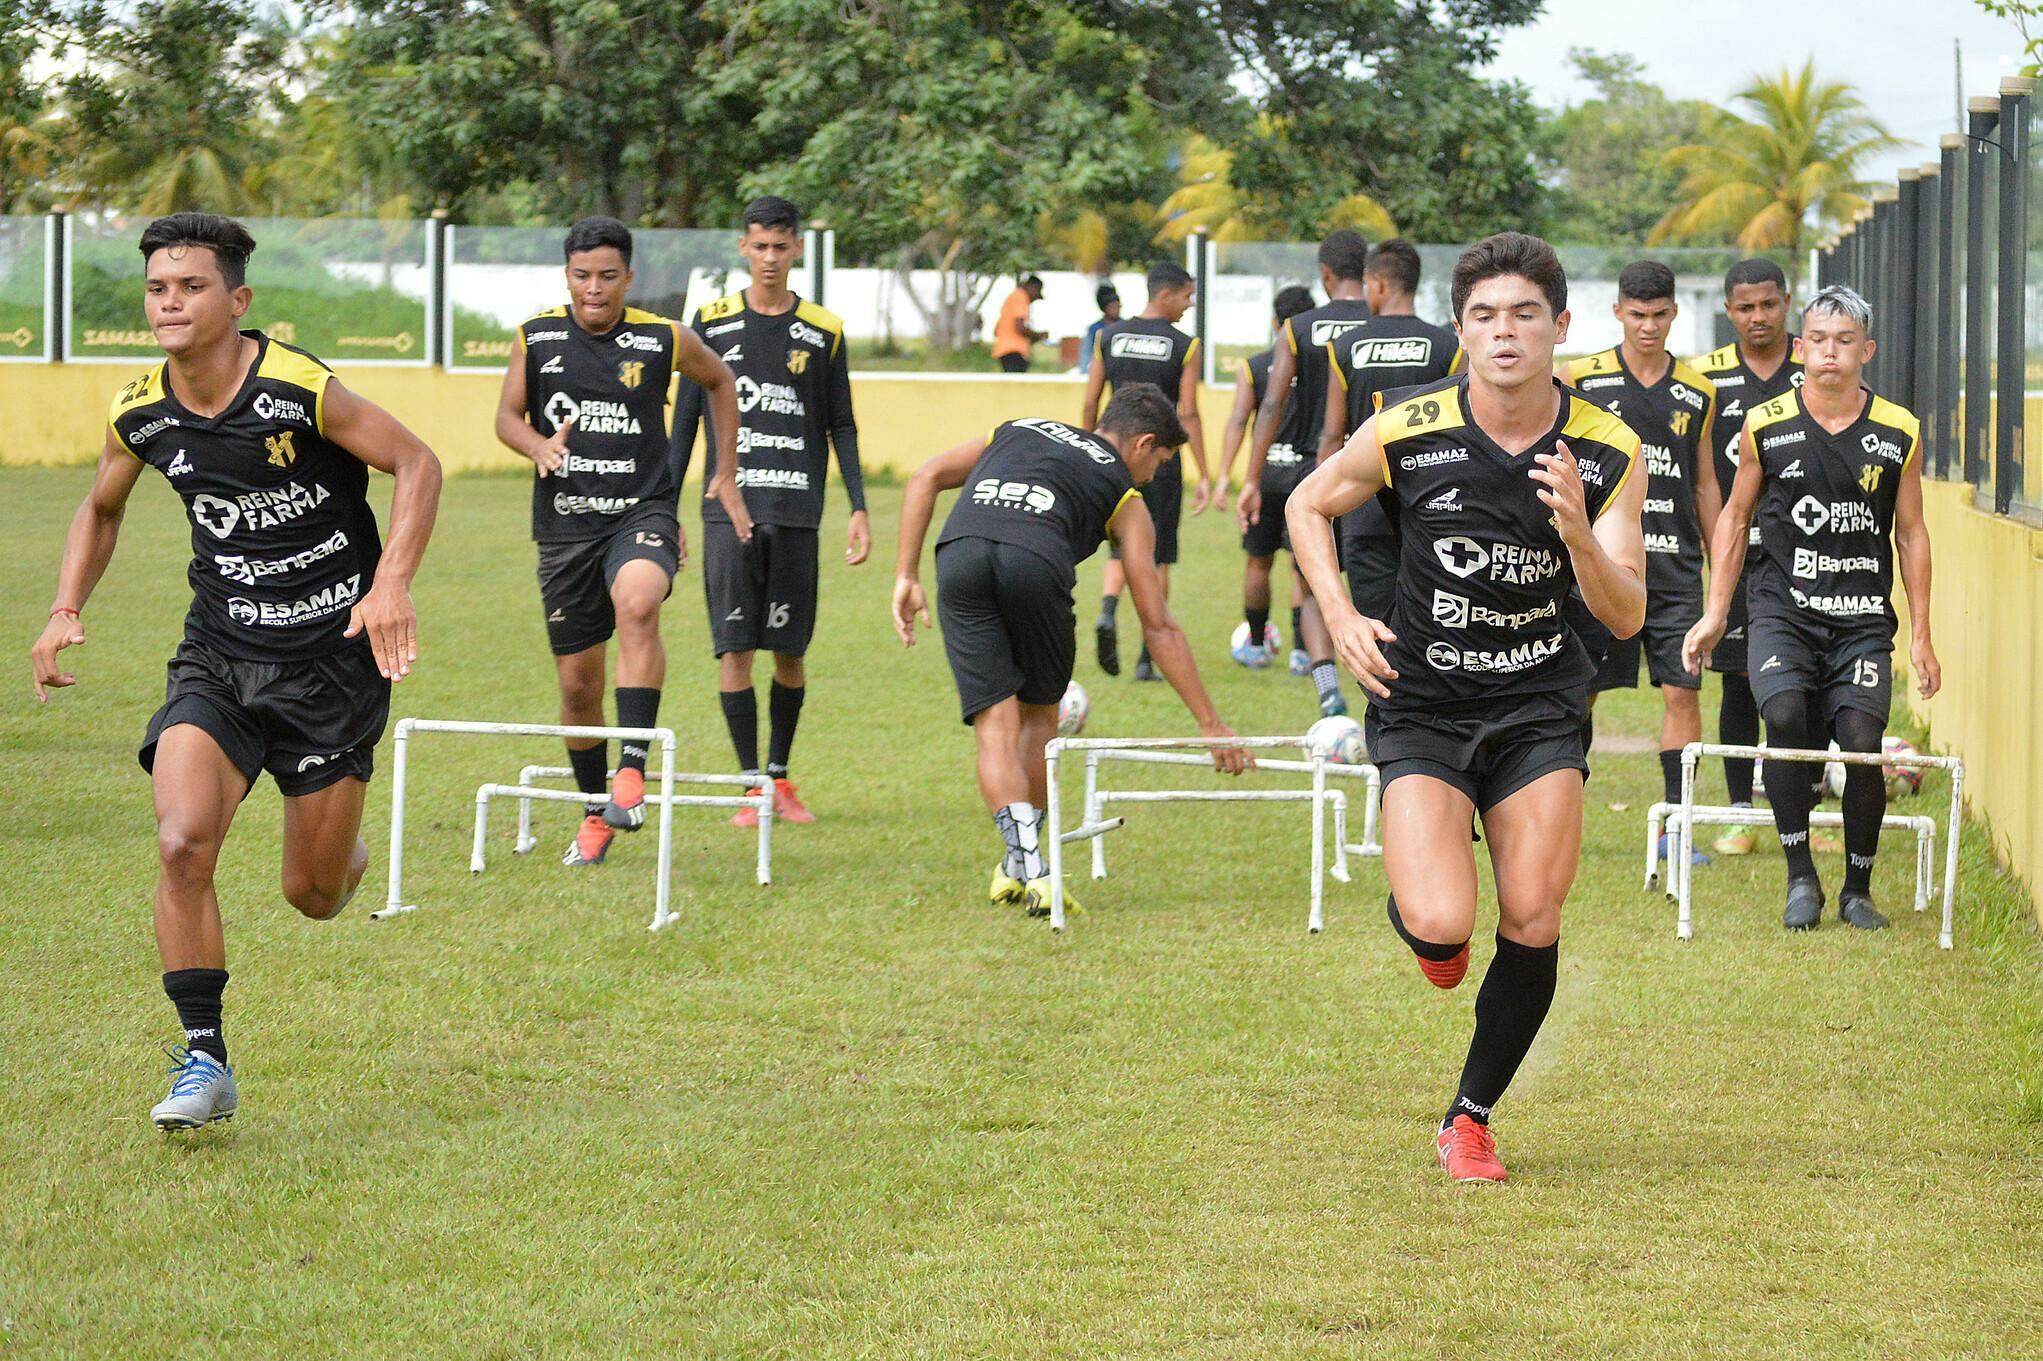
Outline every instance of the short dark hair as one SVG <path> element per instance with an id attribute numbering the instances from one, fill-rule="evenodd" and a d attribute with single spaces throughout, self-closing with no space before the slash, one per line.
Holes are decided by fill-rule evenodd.
<path id="1" fill-rule="evenodd" d="M 1539 237 L 1508 230 L 1491 236 L 1466 249 L 1458 259 L 1451 275 L 1450 294 L 1454 319 L 1459 322 L 1471 291 L 1479 284 L 1495 277 L 1516 276 L 1527 278 L 1541 290 L 1556 317 L 1567 308 L 1567 282 L 1564 268 L 1554 248 Z"/>
<path id="2" fill-rule="evenodd" d="M 1280 323 L 1312 309 L 1314 305 L 1311 291 L 1302 285 L 1291 285 L 1279 290 L 1273 300 L 1273 312 L 1276 319 Z"/>
<path id="3" fill-rule="evenodd" d="M 607 247 L 616 248 L 627 267 L 632 263 L 633 245 L 631 231 L 619 220 L 611 217 L 595 216 L 576 221 L 569 229 L 564 242 L 564 258 L 571 259 L 574 255 Z"/>
<path id="4" fill-rule="evenodd" d="M 1130 383 L 1116 387 L 1096 426 L 1101 432 L 1133 436 L 1151 433 L 1163 447 L 1175 449 L 1185 444 L 1189 438 L 1179 418 L 1175 401 L 1166 395 L 1159 386 L 1149 383 Z"/>
<path id="5" fill-rule="evenodd" d="M 1367 273 L 1385 280 L 1395 290 L 1404 294 L 1416 294 L 1422 274 L 1422 261 L 1417 248 L 1404 238 L 1391 238 L 1375 246 L 1369 253 Z"/>
<path id="6" fill-rule="evenodd" d="M 229 289 L 241 287 L 245 283 L 247 260 L 256 248 L 255 239 L 239 221 L 219 215 L 196 212 L 180 212 L 156 219 L 149 223 L 140 237 L 139 248 L 146 264 L 157 251 L 165 248 L 204 247 L 212 252 L 224 281 Z"/>
<path id="7" fill-rule="evenodd" d="M 1021 278 L 1018 282 L 1018 286 L 1023 288 L 1034 287 L 1040 295 L 1044 288 L 1043 282 L 1040 276 L 1032 273 Z"/>
<path id="8" fill-rule="evenodd" d="M 1159 293 L 1183 287 L 1194 283 L 1193 276 L 1182 266 L 1172 261 L 1161 261 L 1152 265 L 1146 275 L 1147 291 L 1153 296 Z"/>
<path id="9" fill-rule="evenodd" d="M 1329 234 L 1320 245 L 1317 256 L 1318 263 L 1329 271 L 1335 278 L 1360 282 L 1365 278 L 1369 255 L 1369 243 L 1361 232 L 1352 228 L 1339 228 Z"/>
<path id="10" fill-rule="evenodd" d="M 1785 274 L 1779 263 L 1764 257 L 1752 257 L 1740 261 L 1730 267 L 1724 278 L 1724 294 L 1728 301 L 1738 286 L 1772 283 L 1786 295 L 1788 288 Z"/>
<path id="11" fill-rule="evenodd" d="M 785 197 L 767 195 L 755 199 L 747 205 L 742 218 L 742 229 L 758 226 L 771 230 L 781 230 L 799 236 L 801 223 L 801 211 L 795 203 Z"/>
<path id="12" fill-rule="evenodd" d="M 1111 283 L 1099 285 L 1095 297 L 1097 306 L 1102 312 L 1110 305 L 1121 301 L 1118 291 Z"/>
<path id="13" fill-rule="evenodd" d="M 1677 279 L 1672 269 L 1662 262 L 1653 260 L 1640 260 L 1627 265 L 1619 272 L 1618 293 L 1620 300 L 1653 301 L 1674 298 Z"/>

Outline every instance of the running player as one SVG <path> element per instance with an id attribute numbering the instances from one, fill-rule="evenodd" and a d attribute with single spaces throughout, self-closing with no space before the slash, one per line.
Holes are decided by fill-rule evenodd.
<path id="1" fill-rule="evenodd" d="M 1148 302 L 1140 317 L 1103 327 L 1100 340 L 1101 360 L 1089 369 L 1080 425 L 1089 431 L 1096 426 L 1104 391 L 1139 382 L 1152 384 L 1174 397 L 1199 476 L 1191 513 L 1202 513 L 1213 497 L 1198 402 L 1200 379 L 1199 342 L 1176 326 L 1194 302 L 1195 281 L 1183 267 L 1164 261 L 1152 267 L 1147 276 Z M 1154 554 L 1167 600 L 1171 565 L 1177 561 L 1183 480 L 1182 462 L 1173 446 L 1153 479 L 1140 488 L 1155 530 Z M 1120 672 L 1116 613 L 1125 578 L 1115 544 L 1103 572 L 1101 612 L 1095 627 L 1096 657 L 1102 670 L 1116 677 Z M 1160 679 L 1146 649 L 1137 659 L 1136 680 Z"/>
<path id="2" fill-rule="evenodd" d="M 737 407 L 731 375 L 719 360 L 673 320 L 628 306 L 633 245 L 630 231 L 617 219 L 596 216 L 573 224 L 563 244 L 569 302 L 521 323 L 503 381 L 494 426 L 499 441 L 534 464 L 531 531 L 537 543 L 540 596 L 561 695 L 561 723 L 602 727 L 607 641 L 619 637 L 614 699 L 617 727 L 652 728 L 657 721 L 666 664 L 658 617 L 686 551 L 677 516 L 678 481 L 667 455 L 664 425 L 671 379 L 678 372 L 709 386 L 728 410 Z M 588 798 L 582 822 L 562 857 L 568 867 L 601 864 L 616 830 L 633 831 L 644 822 L 644 770 L 649 743 L 623 740 L 614 784 L 608 773 L 608 743 L 572 738 L 565 743 L 578 787 Z M 736 483 L 728 473 L 712 482 L 735 505 Z M 735 447 L 725 447 L 719 467 L 735 470 Z"/>
<path id="3" fill-rule="evenodd" d="M 1281 521 L 1267 517 L 1243 532 L 1242 547 L 1246 557 L 1243 588 L 1247 640 L 1233 655 L 1235 661 L 1254 670 L 1270 665 L 1276 646 L 1269 624 L 1271 604 L 1271 573 L 1277 549 L 1284 546 Z M 1223 434 L 1220 470 L 1214 500 L 1223 500 L 1236 454 L 1255 422 L 1266 393 L 1275 345 L 1240 361 L 1232 407 Z M 1305 471 L 1303 453 L 1281 438 L 1272 445 L 1265 467 L 1265 495 L 1279 505 Z M 1273 300 L 1273 333 L 1280 332 L 1290 318 L 1313 308 L 1311 292 L 1302 286 L 1294 285 L 1278 290 Z M 1302 607 L 1293 605 L 1291 638 L 1297 642 Z M 1294 601 L 1299 586 L 1293 571 Z"/>
<path id="4" fill-rule="evenodd" d="M 936 554 L 942 637 L 967 723 L 974 729 L 980 790 L 1003 838 L 1006 854 L 992 876 L 990 895 L 995 904 L 1024 904 L 1031 916 L 1048 914 L 1051 893 L 1038 831 L 1047 795 L 1044 746 L 1057 730 L 1059 704 L 1071 679 L 1075 649 L 1075 569 L 1109 537 L 1120 547 L 1127 580 L 1150 652 L 1207 737 L 1231 737 L 1202 685 L 1188 641 L 1169 611 L 1152 553 L 1155 530 L 1138 491 L 1186 439 L 1175 397 L 1148 383 L 1122 383 L 1092 432 L 1047 419 L 1018 419 L 930 459 L 910 478 L 903 507 L 891 619 L 904 645 L 913 646 L 915 619 L 930 623 L 919 573 L 924 540 L 939 492 L 971 483 L 972 493 L 957 500 L 940 534 Z M 1253 763 L 1237 748 L 1213 752 L 1215 767 L 1236 774 Z"/>
<path id="5" fill-rule="evenodd" d="M 1720 489 L 1729 489 L 1735 477 L 1745 414 L 1802 382 L 1803 374 L 1798 341 L 1788 330 L 1789 295 L 1785 276 L 1778 263 L 1753 257 L 1733 265 L 1724 278 L 1725 310 L 1738 339 L 1691 362 L 1718 390 L 1719 408 L 1714 426 L 1714 465 Z M 1721 676 L 1723 685 L 1718 724 L 1719 741 L 1728 745 L 1756 746 L 1760 735 L 1759 715 L 1747 673 L 1747 591 L 1741 582 L 1732 592 L 1725 634 L 1712 651 L 1709 666 Z M 1727 792 L 1732 806 L 1751 809 L 1754 795 L 1754 760 L 1726 757 L 1724 763 Z M 1715 851 L 1729 855 L 1749 854 L 1754 847 L 1750 826 L 1731 826 L 1714 842 Z M 1749 544 L 1758 543 L 1755 525 Z"/>
<path id="6" fill-rule="evenodd" d="M 1279 334 L 1248 468 L 1237 502 L 1237 519 L 1245 535 L 1267 516 L 1281 528 L 1285 518 L 1282 504 L 1264 506 L 1262 481 L 1272 448 L 1282 440 L 1302 453 L 1318 450 L 1329 382 L 1327 346 L 1370 318 L 1366 284 L 1369 245 L 1360 232 L 1344 227 L 1329 234 L 1318 250 L 1320 282 L 1330 302 L 1289 320 Z M 1318 603 L 1308 597 L 1302 610 L 1297 639 L 1307 652 L 1321 715 L 1346 713 L 1331 641 Z"/>
<path id="7" fill-rule="evenodd" d="M 1931 555 L 1922 502 L 1919 425 L 1915 415 L 1862 386 L 1862 369 L 1875 353 L 1870 305 L 1849 287 L 1831 286 L 1818 293 L 1803 311 L 1801 345 L 1805 382 L 1751 410 L 1746 418 L 1737 475 L 1714 539 L 1709 604 L 1684 644 L 1683 661 L 1696 674 L 1723 635 L 1748 548 L 1748 527 L 1756 522 L 1761 540 L 1748 582 L 1750 677 L 1771 747 L 1812 749 L 1826 723 L 1843 751 L 1879 753 L 1891 702 L 1893 641 L 1898 621 L 1890 598 L 1897 553 L 1911 615 L 1911 665 L 1925 700 L 1940 689 L 1941 675 L 1930 634 Z M 1821 919 L 1825 896 L 1810 853 L 1808 821 L 1813 795 L 1804 763 L 1769 762 L 1768 793 L 1789 873 L 1783 926 L 1811 930 Z M 1879 766 L 1847 765 L 1843 812 L 1846 869 L 1839 900 L 1840 919 L 1862 930 L 1887 925 L 1871 898 L 1870 884 L 1887 797 Z"/>
<path id="8" fill-rule="evenodd" d="M 1346 661 L 1370 693 L 1368 745 L 1381 770 L 1389 920 L 1434 984 L 1451 989 L 1465 976 L 1478 899 L 1470 819 L 1480 813 L 1498 888 L 1497 948 L 1475 1003 L 1475 1030 L 1458 1089 L 1435 1142 L 1439 1160 L 1456 1181 L 1504 1179 L 1487 1122 L 1549 1010 L 1555 991 L 1561 908 L 1578 867 L 1585 765 L 1581 725 L 1593 663 L 1561 612 L 1572 588 L 1611 632 L 1629 637 L 1646 615 L 1638 437 L 1615 417 L 1554 380 L 1551 353 L 1567 335 L 1566 276 L 1552 247 L 1532 236 L 1505 232 L 1464 251 L 1452 272 L 1451 299 L 1469 366 L 1466 374 L 1398 394 L 1292 494 L 1287 513 L 1296 554 Z M 1330 522 L 1377 495 L 1395 500 L 1401 541 L 1396 594 L 1388 621 L 1360 615 L 1340 582 Z"/>
<path id="9" fill-rule="evenodd" d="M 759 774 L 757 704 L 753 678 L 756 650 L 773 652 L 767 759 L 761 781 L 773 782 L 775 816 L 803 824 L 815 821 L 789 778 L 791 754 L 806 692 L 805 655 L 814 633 L 819 587 L 819 538 L 829 451 L 833 447 L 851 511 L 843 562 L 854 567 L 866 561 L 871 547 L 842 319 L 789 290 L 788 275 L 802 253 L 799 208 L 784 197 L 756 198 L 745 210 L 740 248 L 751 276 L 747 287 L 700 308 L 693 326 L 737 374 L 738 484 L 758 529 L 749 543 L 742 543 L 727 507 L 717 498 L 704 497 L 704 577 L 712 638 L 719 665 L 719 698 L 741 772 Z M 686 386 L 673 434 L 675 457 L 684 474 L 693 451 L 701 394 Z M 757 811 L 746 807 L 731 819 L 739 827 L 756 826 Z"/>
<path id="10" fill-rule="evenodd" d="M 1391 238 L 1374 247 L 1369 254 L 1364 285 L 1371 318 L 1327 343 L 1329 369 L 1335 381 L 1329 383 L 1316 463 L 1331 458 L 1374 411 L 1387 394 L 1405 387 L 1435 382 L 1461 370 L 1461 344 L 1451 329 L 1418 319 L 1414 308 L 1423 265 L 1417 249 L 1402 238 Z M 1366 618 L 1387 618 L 1391 607 L 1398 549 L 1395 532 L 1381 499 L 1373 498 L 1342 518 L 1338 545 L 1354 605 Z"/>
<path id="11" fill-rule="evenodd" d="M 240 223 L 210 214 L 181 213 L 152 221 L 139 238 L 146 271 L 145 314 L 166 359 L 116 395 L 94 483 L 70 525 L 48 623 L 32 649 L 36 695 L 76 683 L 57 654 L 86 640 L 80 614 L 111 560 L 128 500 L 145 466 L 155 467 L 182 498 L 191 526 L 190 602 L 183 638 L 169 664 L 165 701 L 149 721 L 139 760 L 152 777 L 160 861 L 153 917 L 165 988 L 186 1036 L 168 1096 L 150 1111 L 159 1129 L 189 1129 L 234 1116 L 239 1099 L 221 1024 L 227 960 L 214 869 L 239 804 L 265 770 L 283 795 L 282 894 L 306 918 L 331 920 L 351 899 L 369 862 L 359 830 L 374 748 L 386 723 L 391 683 L 408 675 L 419 654 L 410 587 L 433 527 L 442 477 L 432 451 L 384 411 L 347 389 L 317 358 L 257 331 L 236 329 L 253 299 L 244 271 L 255 241 Z M 366 496 L 370 467 L 395 477 L 387 546 Z"/>
<path id="12" fill-rule="evenodd" d="M 1713 531 L 1722 502 L 1711 452 L 1716 399 L 1712 383 L 1667 351 L 1666 340 L 1678 313 L 1674 272 L 1658 260 L 1629 263 L 1620 271 L 1614 312 L 1622 331 L 1621 345 L 1562 365 L 1561 379 L 1625 422 L 1642 439 L 1646 484 L 1641 527 L 1647 556 L 1648 611 L 1643 629 L 1635 637 L 1610 641 L 1590 690 L 1591 708 L 1601 690 L 1636 687 L 1642 649 L 1651 682 L 1660 689 L 1664 707 L 1658 736 L 1664 802 L 1680 800 L 1682 748 L 1701 738 L 1700 680 L 1682 665 L 1682 640 L 1702 612 L 1704 545 Z"/>

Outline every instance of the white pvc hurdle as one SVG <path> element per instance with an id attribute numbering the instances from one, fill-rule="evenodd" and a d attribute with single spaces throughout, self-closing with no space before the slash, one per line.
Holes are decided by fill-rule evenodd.
<path id="1" fill-rule="evenodd" d="M 437 720 L 409 717 L 399 720 L 394 731 L 389 877 L 386 906 L 368 915 L 374 921 L 417 910 L 418 905 L 404 903 L 402 887 L 406 803 L 410 737 L 415 731 L 490 736 L 533 736 L 657 742 L 661 750 L 661 765 L 655 911 L 648 930 L 659 930 L 679 917 L 669 909 L 675 741 L 672 730 L 565 725 Z M 586 797 L 578 793 L 572 796 L 579 801 Z"/>
<path id="2" fill-rule="evenodd" d="M 1682 748 L 1681 804 L 1678 810 L 1671 810 L 1670 828 L 1678 844 L 1670 847 L 1669 873 L 1677 893 L 1677 939 L 1687 940 L 1693 937 L 1692 896 L 1694 828 L 1699 819 L 1694 797 L 1697 765 L 1701 756 L 1726 756 L 1813 763 L 1835 762 L 1873 766 L 1947 770 L 1950 774 L 1951 786 L 1945 833 L 1945 855 L 1939 947 L 1950 951 L 1954 945 L 1953 929 L 1964 776 L 1964 761 L 1955 757 L 1802 749 L 1694 742 Z M 1819 815 L 1811 815 L 1814 826 Z"/>
<path id="3" fill-rule="evenodd" d="M 1926 911 L 1934 891 L 1936 826 L 1932 816 L 1888 814 L 1883 817 L 1882 830 L 1914 832 L 1916 845 L 1916 884 L 1914 911 Z M 1644 887 L 1650 889 L 1660 880 L 1663 857 L 1659 846 L 1663 821 L 1668 825 L 1670 844 L 1665 859 L 1671 861 L 1673 836 L 1671 828 L 1679 819 L 1679 805 L 1658 801 L 1649 808 L 1646 823 Z M 1755 826 L 1771 820 L 1765 809 L 1697 805 L 1691 812 L 1698 826 Z M 1842 827 L 1842 813 L 1813 811 L 1810 818 L 1811 827 Z M 1667 896 L 1675 898 L 1673 875 L 1666 876 Z"/>
<path id="4" fill-rule="evenodd" d="M 572 767 L 528 765 L 521 769 L 516 785 L 488 783 L 478 787 L 475 831 L 470 873 L 483 873 L 490 801 L 500 797 L 515 798 L 519 805 L 518 833 L 512 849 L 518 855 L 528 854 L 538 843 L 531 831 L 531 809 L 533 802 L 585 802 L 589 796 L 578 790 L 556 790 L 533 786 L 536 779 L 572 779 Z M 752 808 L 759 813 L 755 878 L 762 886 L 771 884 L 771 838 L 774 814 L 771 787 L 743 774 L 675 772 L 674 783 L 684 785 L 735 787 L 748 792 L 736 795 L 673 795 L 669 801 L 676 807 Z M 647 794 L 648 804 L 665 796 Z M 612 779 L 617 772 L 612 769 L 605 776 Z"/>

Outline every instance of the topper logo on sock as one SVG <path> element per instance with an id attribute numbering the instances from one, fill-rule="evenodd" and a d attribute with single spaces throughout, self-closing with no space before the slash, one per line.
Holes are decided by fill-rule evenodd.
<path id="1" fill-rule="evenodd" d="M 1480 1120 L 1487 1121 L 1491 1113 L 1491 1108 L 1475 1103 L 1465 1096 L 1458 1093 L 1455 1104 L 1456 1109 L 1466 1111 Z"/>

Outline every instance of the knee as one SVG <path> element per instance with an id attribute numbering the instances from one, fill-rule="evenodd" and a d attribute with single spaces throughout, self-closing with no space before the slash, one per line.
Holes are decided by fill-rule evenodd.
<path id="1" fill-rule="evenodd" d="M 1847 709 L 1840 712 L 1835 723 L 1835 734 L 1840 750 L 1870 753 L 1882 750 L 1885 724 L 1874 715 Z M 1876 767 L 1853 766 L 1852 772 L 1863 770 L 1878 774 Z"/>
<path id="2" fill-rule="evenodd" d="M 1552 946 L 1559 938 L 1561 910 L 1559 900 L 1499 910 L 1499 933 L 1507 939 L 1535 949 Z"/>
<path id="3" fill-rule="evenodd" d="M 634 591 L 621 594 L 613 600 L 613 609 L 620 634 L 625 638 L 635 641 L 657 640 L 661 599 L 651 592 Z"/>
<path id="4" fill-rule="evenodd" d="M 324 886 L 311 871 L 286 867 L 282 881 L 283 894 L 292 907 L 305 916 L 317 920 L 331 916 L 338 906 L 340 889 L 338 884 Z"/>
<path id="5" fill-rule="evenodd" d="M 1403 935 L 1430 944 L 1452 945 L 1467 942 L 1473 929 L 1474 903 L 1457 903 L 1447 895 L 1429 893 L 1410 898 L 1392 897 L 1390 907 L 1394 922 L 1401 923 Z"/>
<path id="6" fill-rule="evenodd" d="M 1669 715 L 1679 718 L 1699 718 L 1700 712 L 1699 691 L 1673 686 L 1663 687 L 1664 707 Z"/>
<path id="7" fill-rule="evenodd" d="M 1769 733 L 1777 739 L 1776 745 L 1805 746 L 1811 736 L 1808 707 L 1804 696 L 1791 692 L 1774 695 L 1762 706 L 1761 713 Z"/>
<path id="8" fill-rule="evenodd" d="M 164 877 L 186 884 L 210 882 L 216 864 L 219 847 L 218 841 L 211 835 L 177 823 L 159 824 L 158 837 L 159 858 Z"/>
<path id="9" fill-rule="evenodd" d="M 774 680 L 785 688 L 798 688 L 804 686 L 806 678 L 805 662 L 803 656 L 791 654 L 774 654 Z"/>
<path id="10" fill-rule="evenodd" d="M 600 722 L 603 697 L 602 679 L 600 673 L 594 679 L 578 677 L 562 683 L 562 706 L 564 715 L 573 722 Z"/>

